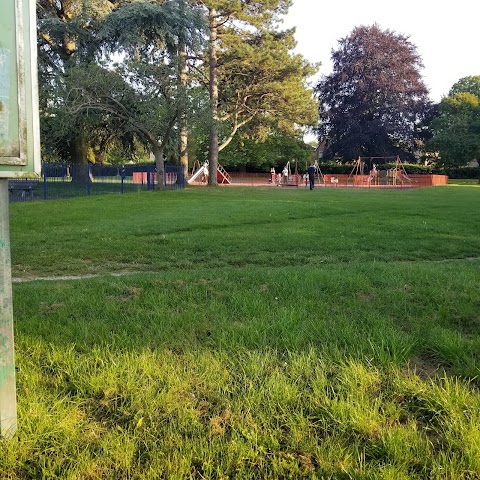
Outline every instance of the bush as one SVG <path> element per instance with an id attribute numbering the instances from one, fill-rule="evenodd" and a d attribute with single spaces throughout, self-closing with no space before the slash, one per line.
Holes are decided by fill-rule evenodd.
<path id="1" fill-rule="evenodd" d="M 441 168 L 434 168 L 433 173 L 437 174 L 448 175 L 449 178 L 456 179 L 480 179 L 480 167 L 443 167 Z"/>

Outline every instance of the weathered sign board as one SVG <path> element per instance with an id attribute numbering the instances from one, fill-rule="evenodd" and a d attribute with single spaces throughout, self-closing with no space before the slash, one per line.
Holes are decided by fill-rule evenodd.
<path id="1" fill-rule="evenodd" d="M 0 178 L 8 178 L 30 176 L 40 173 L 40 158 L 38 102 L 37 61 L 35 4 L 35 0 L 0 0 Z"/>
<path id="2" fill-rule="evenodd" d="M 17 417 L 13 325 L 11 261 L 9 225 L 9 202 L 8 179 L 37 176 L 40 172 L 39 126 L 35 0 L 0 0 L 0 438 L 12 438 L 17 430 Z"/>

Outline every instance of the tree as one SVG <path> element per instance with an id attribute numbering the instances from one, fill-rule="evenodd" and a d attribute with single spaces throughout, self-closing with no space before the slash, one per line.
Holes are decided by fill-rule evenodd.
<path id="1" fill-rule="evenodd" d="M 42 95 L 44 138 L 54 151 L 86 163 L 88 152 L 108 147 L 117 150 L 126 146 L 131 152 L 136 140 L 148 146 L 156 153 L 158 172 L 163 151 L 174 151 L 186 168 L 188 160 L 188 124 L 194 132 L 194 148 L 205 144 L 199 135 L 209 128 L 210 181 L 215 184 L 218 155 L 241 131 L 244 138 L 255 142 L 263 141 L 273 132 L 296 137 L 299 131 L 298 125 L 313 125 L 316 121 L 317 109 L 312 92 L 306 85 L 306 80 L 315 70 L 301 56 L 290 53 L 295 44 L 293 31 L 278 32 L 275 21 L 287 8 L 289 0 L 204 0 L 137 0 L 133 2 L 126 0 L 41 0 L 40 28 L 42 63 Z M 207 15 L 209 20 L 209 42 L 202 41 L 205 37 L 202 21 Z M 209 115 L 205 117 L 205 92 L 203 79 L 207 84 Z M 147 116 L 148 98 L 152 108 Z"/>
<path id="2" fill-rule="evenodd" d="M 206 59 L 211 119 L 210 123 L 208 156 L 210 173 L 209 184 L 216 185 L 216 173 L 219 151 L 227 146 L 241 128 L 254 120 L 259 122 L 261 116 L 284 117 L 292 122 L 302 123 L 301 114 L 294 120 L 290 116 L 287 108 L 280 108 L 280 100 L 274 108 L 271 101 L 278 93 L 285 100 L 283 107 L 289 103 L 284 94 L 290 89 L 279 89 L 280 78 L 272 73 L 275 69 L 279 74 L 281 62 L 287 62 L 291 69 L 296 61 L 296 69 L 304 74 L 297 75 L 296 94 L 291 90 L 290 101 L 301 91 L 306 91 L 305 78 L 312 70 L 308 70 L 306 63 L 298 57 L 294 59 L 286 48 L 294 33 L 280 34 L 276 30 L 276 21 L 287 11 L 290 0 L 203 0 L 196 3 L 207 10 L 209 33 L 209 49 Z M 261 72 L 255 71 L 252 57 L 248 55 L 247 51 L 253 52 L 260 68 L 268 63 L 266 57 L 261 59 L 262 53 L 270 57 L 270 77 L 262 77 Z M 275 57 L 273 48 L 262 50 L 265 46 L 271 46 L 276 40 L 281 54 Z M 313 104 L 313 100 L 304 94 L 307 106 Z M 265 87 L 263 93 L 258 86 L 263 83 Z M 290 70 L 288 66 L 283 70 L 284 74 Z M 254 88 L 247 92 L 249 85 Z M 256 92 L 253 83 L 258 87 Z M 291 80 L 290 87 L 294 84 Z"/>
<path id="3" fill-rule="evenodd" d="M 82 114 L 87 120 L 92 118 L 95 125 L 101 125 L 110 135 L 120 138 L 133 133 L 136 137 L 130 137 L 132 141 L 136 138 L 149 147 L 154 154 L 159 177 L 158 186 L 163 187 L 164 152 L 177 119 L 178 112 L 168 99 L 152 95 L 151 89 L 156 89 L 158 85 L 157 81 L 150 82 L 150 77 L 144 73 L 143 69 L 132 79 L 132 69 L 128 68 L 128 75 L 131 83 L 125 80 L 121 73 L 121 68 L 117 71 L 92 63 L 72 70 L 72 80 L 69 84 L 68 100 L 66 106 L 68 113 L 73 117 Z"/>
<path id="4" fill-rule="evenodd" d="M 65 92 L 65 85 L 69 75 L 69 69 L 80 64 L 93 61 L 98 53 L 98 43 L 94 35 L 99 20 L 110 13 L 121 1 L 105 0 L 84 0 L 80 2 L 73 0 L 37 0 L 39 69 L 39 82 L 42 137 L 43 148 L 49 152 L 55 151 L 77 163 L 86 163 L 92 137 L 88 142 L 86 132 L 87 127 L 82 117 L 72 118 L 62 110 L 64 102 L 58 92 Z M 90 128 L 90 137 L 97 130 Z"/>
<path id="5" fill-rule="evenodd" d="M 186 173 L 188 165 L 187 144 L 187 115 L 188 105 L 186 60 L 187 52 L 200 48 L 204 24 L 200 12 L 189 7 L 184 0 L 175 0 L 165 1 L 159 0 L 155 2 L 140 1 L 123 7 L 114 12 L 106 19 L 102 34 L 114 52 L 123 52 L 129 60 L 125 63 L 132 66 L 134 73 L 132 77 L 134 86 L 144 94 L 148 92 L 153 106 L 159 98 L 163 99 L 164 113 L 168 121 L 157 119 L 156 126 L 163 125 L 167 128 L 159 138 L 161 149 L 155 146 L 154 153 L 159 173 L 163 172 L 163 154 L 176 125 L 178 155 Z M 142 135 L 152 147 L 152 140 Z"/>
<path id="6" fill-rule="evenodd" d="M 243 171 L 270 172 L 271 167 L 275 167 L 278 171 L 282 169 L 288 161 L 294 162 L 298 161 L 298 169 L 305 170 L 307 163 L 311 160 L 312 152 L 312 148 L 304 143 L 301 139 L 292 137 L 281 132 L 273 132 L 263 141 L 257 141 L 251 138 L 246 137 L 240 133 L 232 140 L 231 145 L 234 148 L 228 148 L 221 152 L 220 157 L 223 166 L 229 169 Z"/>
<path id="7" fill-rule="evenodd" d="M 460 93 L 469 93 L 474 95 L 480 99 L 480 76 L 468 76 L 462 78 L 455 83 L 450 90 L 449 95 L 451 97 L 455 96 L 455 94 Z"/>
<path id="8" fill-rule="evenodd" d="M 219 152 L 226 148 L 240 129 L 244 127 L 243 133 L 256 140 L 265 140 L 270 133 L 280 131 L 293 137 L 299 133 L 297 125 L 314 125 L 317 120 L 317 105 L 313 98 L 313 92 L 306 87 L 306 81 L 315 71 L 314 67 L 307 62 L 299 55 L 293 55 L 289 52 L 295 47 L 294 31 L 279 32 L 260 30 L 256 32 L 235 33 L 225 34 L 222 44 L 224 48 L 218 58 L 222 67 L 219 73 L 219 119 L 223 127 L 222 141 L 218 148 Z"/>
<path id="9" fill-rule="evenodd" d="M 439 152 L 438 164 L 452 166 L 463 166 L 476 159 L 480 159 L 480 76 L 463 78 L 453 85 L 448 96 L 443 98 L 440 103 L 438 116 L 431 121 L 430 128 L 433 136 L 429 143 L 429 148 Z"/>
<path id="10" fill-rule="evenodd" d="M 389 30 L 383 31 L 377 25 L 356 27 L 349 36 L 340 40 L 338 49 L 332 52 L 333 72 L 318 83 L 315 90 L 320 102 L 319 140 L 326 143 L 325 157 L 337 157 L 347 161 L 360 156 L 381 156 L 402 155 L 412 159 L 415 149 L 418 127 L 421 123 L 429 107 L 428 92 L 421 77 L 420 71 L 422 64 L 415 47 L 406 36 L 398 34 Z"/>
<path id="11" fill-rule="evenodd" d="M 137 139 L 152 150 L 155 155 L 158 173 L 163 174 L 163 157 L 166 146 L 171 143 L 172 133 L 179 116 L 180 106 L 184 104 L 183 85 L 179 82 L 178 65 L 178 52 L 180 48 L 190 46 L 202 27 L 198 14 L 186 9 L 182 0 L 165 2 L 109 2 L 116 8 L 101 9 L 102 15 L 92 16 L 92 7 L 97 4 L 104 6 L 107 2 L 99 0 L 91 0 L 83 2 L 90 7 L 79 11 L 75 10 L 66 19 L 76 18 L 68 22 L 59 22 L 49 17 L 42 26 L 43 36 L 49 39 L 43 47 L 46 60 L 45 73 L 51 76 L 51 95 L 44 103 L 46 115 L 44 125 L 50 127 L 49 136 L 58 145 L 60 140 L 74 138 L 76 143 L 81 143 L 83 148 L 77 157 L 85 162 L 89 144 L 101 142 L 132 147 Z M 68 36 L 73 46 L 65 56 L 62 40 Z M 115 65 L 111 59 L 120 55 L 121 61 Z M 65 0 L 61 11 L 68 5 Z M 88 127 L 88 139 L 84 134 Z"/>

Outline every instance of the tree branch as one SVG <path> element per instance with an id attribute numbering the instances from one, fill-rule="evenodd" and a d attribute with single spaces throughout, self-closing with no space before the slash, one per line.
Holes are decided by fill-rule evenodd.
<path id="1" fill-rule="evenodd" d="M 256 113 L 254 113 L 254 114 L 244 120 L 238 123 L 237 123 L 236 119 L 234 125 L 234 126 L 229 136 L 219 147 L 219 152 L 221 151 L 230 144 L 239 128 L 240 128 L 248 123 L 253 120 L 253 119 L 256 115 Z"/>

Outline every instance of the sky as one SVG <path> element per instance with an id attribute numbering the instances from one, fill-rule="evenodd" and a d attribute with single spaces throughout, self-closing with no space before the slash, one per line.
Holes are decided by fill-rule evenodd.
<path id="1" fill-rule="evenodd" d="M 321 62 L 320 74 L 331 74 L 331 51 L 338 47 L 338 40 L 349 35 L 355 26 L 377 24 L 384 30 L 390 30 L 409 37 L 411 42 L 417 47 L 417 52 L 423 60 L 424 68 L 421 72 L 425 83 L 430 91 L 430 98 L 437 103 L 448 93 L 452 85 L 462 77 L 473 75 L 480 75 L 480 38 L 477 13 L 474 6 L 478 0 L 458 0 L 454 1 L 428 0 L 404 0 L 400 2 L 391 2 L 384 0 L 345 0 L 341 1 L 301 0 L 293 0 L 293 4 L 284 22 L 285 28 L 296 27 L 297 51 L 311 62 Z"/>

